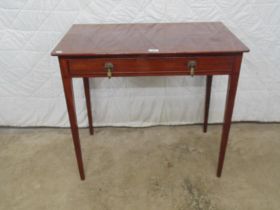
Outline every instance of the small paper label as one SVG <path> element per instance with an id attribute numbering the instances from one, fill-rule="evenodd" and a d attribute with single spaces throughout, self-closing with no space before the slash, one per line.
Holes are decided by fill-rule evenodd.
<path id="1" fill-rule="evenodd" d="M 59 54 L 60 54 L 64 51 L 57 50 L 56 53 Z"/>
<path id="2" fill-rule="evenodd" d="M 156 53 L 159 52 L 159 49 L 151 48 L 147 50 L 149 51 L 148 52 Z"/>

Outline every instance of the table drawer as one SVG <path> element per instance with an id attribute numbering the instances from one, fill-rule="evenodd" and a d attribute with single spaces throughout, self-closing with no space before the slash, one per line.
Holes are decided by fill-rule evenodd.
<path id="1" fill-rule="evenodd" d="M 203 56 L 197 57 L 191 56 L 193 57 L 170 57 L 128 58 L 80 58 L 68 59 L 68 63 L 70 74 L 74 76 L 81 76 L 85 75 L 92 76 L 108 76 L 108 73 L 112 74 L 112 76 L 139 76 L 162 75 L 189 75 L 214 74 L 226 74 L 230 72 L 232 68 L 233 62 L 233 56 Z"/>

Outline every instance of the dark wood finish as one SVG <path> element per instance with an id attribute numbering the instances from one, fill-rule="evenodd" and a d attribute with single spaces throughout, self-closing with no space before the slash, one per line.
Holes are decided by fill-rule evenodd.
<path id="1" fill-rule="evenodd" d="M 196 54 L 229 53 L 236 53 L 248 51 L 248 48 L 241 42 L 220 22 L 197 22 L 193 23 L 167 23 L 121 24 L 85 24 L 73 25 L 65 36 L 52 53 L 52 55 L 61 56 L 91 56 L 126 55 L 134 56 L 139 55 L 156 54 L 153 52 L 149 52 L 149 49 L 158 49 L 157 54 Z"/>
<path id="2" fill-rule="evenodd" d="M 228 138 L 230 130 L 232 116 L 233 112 L 234 104 L 237 88 L 238 82 L 241 63 L 242 59 L 242 55 L 238 55 L 240 56 L 236 56 L 236 57 L 232 73 L 229 75 L 228 82 L 228 86 L 226 102 L 225 109 L 224 120 L 222 134 L 221 142 L 220 146 L 219 159 L 217 171 L 217 176 L 219 177 L 221 176 L 223 167 L 226 149 L 227 148 Z"/>
<path id="3" fill-rule="evenodd" d="M 213 22 L 209 23 L 187 23 L 131 24 L 79 25 L 73 25 L 69 31 L 53 51 L 51 55 L 59 57 L 61 71 L 67 106 L 75 150 L 81 179 L 85 178 L 76 116 L 73 92 L 72 80 L 75 76 L 84 78 L 84 85 L 90 132 L 93 134 L 91 106 L 90 102 L 89 77 L 106 77 L 107 73 L 104 67 L 107 62 L 113 63 L 112 77 L 119 76 L 153 76 L 176 75 L 190 75 L 192 71 L 194 75 L 207 75 L 204 121 L 204 133 L 207 129 L 212 79 L 212 75 L 229 75 L 229 81 L 224 120 L 217 173 L 217 177 L 221 177 L 230 128 L 241 62 L 242 54 L 249 51 L 247 47 L 240 41 L 220 22 Z M 193 68 L 189 64 L 190 60 L 197 65 Z"/>
<path id="4" fill-rule="evenodd" d="M 81 180 L 85 179 L 83 163 L 79 136 L 75 106 L 74 97 L 72 79 L 68 73 L 67 62 L 63 59 L 59 59 L 60 67 L 62 76 L 62 80 L 65 94 L 66 101 L 68 112 L 71 129 L 74 146 L 80 175 Z"/>
<path id="5" fill-rule="evenodd" d="M 206 78 L 206 90 L 205 101 L 205 105 L 204 118 L 203 131 L 206 133 L 207 132 L 208 122 L 209 109 L 211 94 L 212 79 L 213 77 L 212 75 L 208 75 Z"/>
<path id="6" fill-rule="evenodd" d="M 89 78 L 84 77 L 83 80 L 84 85 L 84 89 L 86 101 L 87 112 L 88 118 L 89 130 L 91 135 L 93 135 L 94 132 L 93 127 L 92 113 L 91 108 L 90 90 Z"/>

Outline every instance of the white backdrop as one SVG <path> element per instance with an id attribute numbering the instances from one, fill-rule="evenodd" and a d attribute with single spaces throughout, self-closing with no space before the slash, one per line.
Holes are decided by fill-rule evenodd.
<path id="1" fill-rule="evenodd" d="M 0 125 L 21 126 L 68 126 L 68 119 L 57 59 L 49 55 L 52 49 L 73 23 L 113 23 L 158 22 L 213 21 L 223 21 L 252 51 L 244 56 L 233 120 L 238 121 L 280 121 L 280 0 L 126 0 L 0 0 Z M 178 124 L 202 122 L 205 82 L 205 77 L 139 77 L 133 78 L 91 79 L 91 86 L 92 102 L 95 126 L 108 125 L 143 126 L 162 124 Z M 214 77 L 212 97 L 210 112 L 210 122 L 221 122 L 223 118 L 226 84 L 226 77 Z M 86 126 L 87 122 L 84 95 L 81 80 L 75 79 L 76 107 L 80 126 Z"/>

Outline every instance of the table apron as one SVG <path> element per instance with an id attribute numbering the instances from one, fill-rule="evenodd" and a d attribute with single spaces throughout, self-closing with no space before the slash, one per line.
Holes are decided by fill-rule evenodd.
<path id="1" fill-rule="evenodd" d="M 193 56 L 191 57 L 173 57 L 139 58 L 75 58 L 67 59 L 68 67 L 68 72 L 71 77 L 107 77 L 107 71 L 105 67 L 105 63 L 109 63 L 113 65 L 112 73 L 112 77 L 141 76 L 163 76 L 190 75 L 191 71 L 189 66 L 189 62 L 195 62 L 196 66 L 195 65 L 194 75 L 226 75 L 231 74 L 233 68 L 234 60 L 234 56 L 201 56 L 197 57 Z"/>

